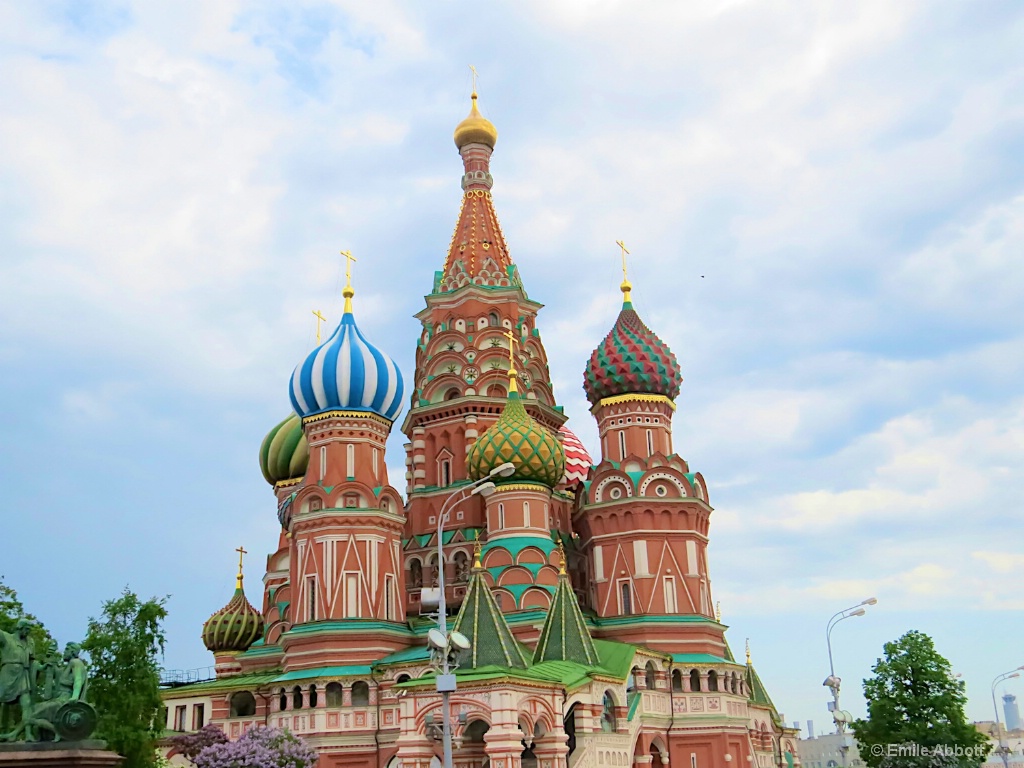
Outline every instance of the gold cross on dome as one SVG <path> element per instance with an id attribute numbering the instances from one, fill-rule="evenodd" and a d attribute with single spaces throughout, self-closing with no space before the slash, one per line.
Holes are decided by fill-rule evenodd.
<path id="1" fill-rule="evenodd" d="M 346 259 L 346 283 L 347 287 L 351 287 L 351 264 L 358 260 L 352 255 L 350 250 L 344 250 L 339 253 Z"/>
<path id="2" fill-rule="evenodd" d="M 472 87 L 473 93 L 476 93 L 477 87 L 477 83 L 478 73 L 474 65 L 468 65 L 472 73 L 472 82 L 473 80 Z"/>
<path id="3" fill-rule="evenodd" d="M 510 369 L 515 369 L 514 356 L 514 349 L 516 345 L 520 344 L 520 341 L 510 329 L 503 335 L 510 341 L 509 350 Z"/>
<path id="4" fill-rule="evenodd" d="M 624 281 L 628 280 L 627 271 L 627 263 L 626 256 L 630 254 L 630 252 L 627 248 L 622 240 L 617 240 L 616 243 L 621 249 L 623 279 Z"/>
<path id="5" fill-rule="evenodd" d="M 313 310 L 312 313 L 317 319 L 316 326 L 316 341 L 318 345 L 321 343 L 321 322 L 326 322 L 326 319 L 319 310 Z"/>
<path id="6" fill-rule="evenodd" d="M 236 588 L 240 589 L 242 588 L 243 568 L 243 557 L 247 552 L 242 545 L 234 551 L 239 552 L 239 568 L 237 577 Z"/>

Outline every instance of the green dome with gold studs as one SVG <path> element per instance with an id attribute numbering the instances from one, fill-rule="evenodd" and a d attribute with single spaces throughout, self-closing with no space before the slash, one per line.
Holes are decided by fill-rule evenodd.
<path id="1" fill-rule="evenodd" d="M 305 475 L 308 463 L 308 448 L 300 417 L 293 412 L 269 432 L 261 444 L 259 460 L 261 470 L 267 482 L 273 485 L 284 481 L 298 479 Z"/>
<path id="2" fill-rule="evenodd" d="M 527 412 L 512 380 L 507 403 L 498 421 L 486 430 L 472 446 L 467 456 L 467 467 L 470 477 L 475 480 L 486 477 L 492 469 L 510 461 L 515 467 L 515 472 L 508 478 L 494 478 L 497 483 L 520 482 L 536 482 L 553 488 L 560 482 L 564 474 L 565 460 L 564 448 L 552 432 L 535 421 Z"/>
<path id="3" fill-rule="evenodd" d="M 264 623 L 261 613 L 246 599 L 243 587 L 242 556 L 246 551 L 239 547 L 239 568 L 236 580 L 236 588 L 232 597 L 226 605 L 207 619 L 203 626 L 202 637 L 205 647 L 214 653 L 237 652 L 245 651 L 263 635 Z"/>

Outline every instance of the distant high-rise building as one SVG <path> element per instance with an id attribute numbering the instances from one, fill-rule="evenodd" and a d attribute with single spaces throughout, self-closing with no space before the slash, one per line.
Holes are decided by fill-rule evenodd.
<path id="1" fill-rule="evenodd" d="M 1004 718 L 1006 727 L 1008 731 L 1015 731 L 1021 729 L 1021 721 L 1020 714 L 1015 695 L 1007 693 L 1002 696 L 1004 708 Z"/>
<path id="2" fill-rule="evenodd" d="M 814 729 L 814 725 L 813 720 L 808 720 L 807 723 L 808 739 L 814 739 L 816 735 Z"/>

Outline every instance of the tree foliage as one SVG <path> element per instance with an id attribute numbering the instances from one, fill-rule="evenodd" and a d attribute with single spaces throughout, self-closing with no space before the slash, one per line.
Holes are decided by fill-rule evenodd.
<path id="1" fill-rule="evenodd" d="M 206 748 L 215 744 L 227 743 L 228 739 L 222 728 L 212 723 L 209 723 L 197 731 L 178 735 L 170 738 L 169 742 L 184 756 L 191 761 L 195 760 L 196 756 Z"/>
<path id="2" fill-rule="evenodd" d="M 310 746 L 287 730 L 262 727 L 248 729 L 237 741 L 211 745 L 195 756 L 194 762 L 197 768 L 313 768 L 317 761 L 317 753 Z"/>
<path id="3" fill-rule="evenodd" d="M 26 612 L 24 606 L 18 597 L 16 590 L 4 583 L 4 577 L 0 575 L 0 631 L 13 632 L 19 619 L 27 619 L 34 623 L 30 634 L 33 644 L 33 649 L 37 658 L 42 658 L 55 642 L 49 632 L 33 614 Z"/>
<path id="4" fill-rule="evenodd" d="M 99 717 L 97 735 L 108 742 L 109 746 L 124 757 L 123 768 L 154 768 L 156 741 L 162 734 L 163 724 L 159 716 L 163 708 L 159 688 L 159 657 L 164 651 L 165 639 L 162 622 L 167 615 L 165 607 L 166 599 L 154 598 L 144 602 L 135 594 L 126 588 L 119 598 L 105 602 L 101 619 L 90 618 L 87 637 L 83 645 L 91 659 L 88 697 L 96 707 Z"/>
<path id="5" fill-rule="evenodd" d="M 868 718 L 854 722 L 853 726 L 862 759 L 872 768 L 906 768 L 947 766 L 976 767 L 982 763 L 988 750 L 988 742 L 966 718 L 964 708 L 967 701 L 963 682 L 954 678 L 949 662 L 936 651 L 932 639 L 920 631 L 910 631 L 895 641 L 884 644 L 884 658 L 879 658 L 872 670 L 874 675 L 864 681 L 863 688 L 868 710 Z"/>

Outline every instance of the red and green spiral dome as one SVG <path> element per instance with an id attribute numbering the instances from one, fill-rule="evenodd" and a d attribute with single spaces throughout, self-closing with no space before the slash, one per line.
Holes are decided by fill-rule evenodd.
<path id="1" fill-rule="evenodd" d="M 584 387 L 589 401 L 595 405 L 605 398 L 629 394 L 658 394 L 674 400 L 680 392 L 682 377 L 677 360 L 667 345 L 647 327 L 633 308 L 625 282 L 623 290 L 627 297 L 613 327 L 602 342 L 593 352 L 584 373 Z"/>

